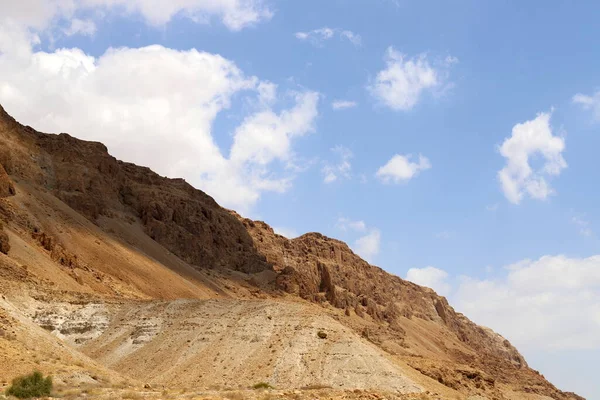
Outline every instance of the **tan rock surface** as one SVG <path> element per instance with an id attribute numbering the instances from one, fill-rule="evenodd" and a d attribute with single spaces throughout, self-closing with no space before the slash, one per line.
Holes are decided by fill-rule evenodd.
<path id="1" fill-rule="evenodd" d="M 2 333 L 0 337 L 0 375 L 5 381 L 40 364 L 44 373 L 53 372 L 63 383 L 77 382 L 106 388 L 120 380 L 129 386 L 141 381 L 170 390 L 205 388 L 246 387 L 262 380 L 285 390 L 314 385 L 332 386 L 333 398 L 363 398 L 354 389 L 406 398 L 402 393 L 421 391 L 422 398 L 466 398 L 474 396 L 492 399 L 580 399 L 577 395 L 561 392 L 528 366 L 517 350 L 499 335 L 468 320 L 434 292 L 391 275 L 359 258 L 342 242 L 312 232 L 291 241 L 276 234 L 266 223 L 248 220 L 220 207 L 211 197 L 180 180 L 164 178 L 143 167 L 121 162 L 110 156 L 102 144 L 78 140 L 66 134 L 48 135 L 20 125 L 0 108 L 0 220 L 4 225 L 1 240 L 10 244 L 9 254 L 0 253 L 0 318 Z M 205 391 L 199 398 L 212 398 Z"/>

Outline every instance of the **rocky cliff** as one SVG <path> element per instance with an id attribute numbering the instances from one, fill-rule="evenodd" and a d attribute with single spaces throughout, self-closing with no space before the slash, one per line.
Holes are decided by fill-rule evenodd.
<path id="1" fill-rule="evenodd" d="M 38 291 L 48 282 L 49 291 L 63 286 L 66 292 L 125 299 L 205 298 L 216 297 L 244 298 L 248 296 L 315 304 L 392 357 L 405 363 L 424 377 L 459 393 L 484 395 L 490 398 L 517 398 L 507 393 L 523 393 L 560 399 L 581 398 L 573 394 L 561 392 L 528 366 L 525 360 L 509 342 L 489 329 L 478 326 L 453 309 L 445 299 L 431 290 L 400 279 L 362 260 L 344 243 L 313 232 L 291 240 L 278 235 L 264 222 L 249 220 L 219 206 L 211 197 L 182 180 L 162 177 L 146 168 L 116 160 L 101 143 L 83 141 L 66 134 L 45 134 L 19 124 L 0 107 L 0 221 L 4 219 L 5 229 L 0 224 L 0 251 L 8 255 L 0 259 L 0 268 L 18 277 L 33 273 L 28 268 L 16 274 L 15 269 L 27 259 L 60 266 L 62 281 L 40 268 Z M 168 266 L 170 275 L 157 275 L 161 268 Z M 98 250 L 96 246 L 111 245 L 110 250 Z M 31 255 L 32 246 L 43 255 Z M 19 247 L 11 251 L 13 237 Z"/>

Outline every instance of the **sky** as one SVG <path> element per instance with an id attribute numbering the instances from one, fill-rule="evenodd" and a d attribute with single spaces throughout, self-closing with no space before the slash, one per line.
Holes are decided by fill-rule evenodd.
<path id="1" fill-rule="evenodd" d="M 600 228 L 598 150 L 600 146 L 600 55 L 598 48 L 600 3 L 591 1 L 514 2 L 381 0 L 52 0 L 0 0 L 0 104 L 19 121 L 44 132 L 67 132 L 81 139 L 103 141 L 115 157 L 148 166 L 164 176 L 181 177 L 214 197 L 221 204 L 251 218 L 264 220 L 288 238 L 315 231 L 346 241 L 360 256 L 396 275 L 435 289 L 468 317 L 505 335 L 526 357 L 530 365 L 560 387 L 595 400 L 600 398 L 596 377 L 600 348 Z"/>

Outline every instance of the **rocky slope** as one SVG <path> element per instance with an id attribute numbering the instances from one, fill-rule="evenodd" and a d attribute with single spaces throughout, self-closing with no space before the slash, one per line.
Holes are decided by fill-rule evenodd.
<path id="1" fill-rule="evenodd" d="M 0 319 L 0 333 L 20 329 L 21 339 L 0 334 L 0 353 L 10 360 L 21 355 L 9 351 L 16 339 L 25 349 L 31 341 L 28 326 L 34 323 L 42 327 L 36 334 L 82 357 L 80 370 L 90 369 L 109 377 L 180 386 L 222 384 L 237 376 L 244 386 L 259 379 L 294 388 L 322 383 L 347 389 L 373 387 L 394 392 L 431 391 L 446 399 L 477 395 L 492 399 L 532 398 L 579 399 L 575 394 L 561 392 L 530 368 L 515 348 L 499 335 L 468 320 L 433 291 L 395 277 L 359 258 L 342 242 L 312 232 L 292 240 L 276 235 L 266 223 L 244 219 L 234 212 L 221 208 L 211 197 L 179 179 L 164 178 L 145 168 L 114 159 L 103 144 L 78 140 L 66 134 L 44 134 L 19 124 L 0 107 L 0 291 L 5 294 L 0 310 L 6 314 L 6 321 Z M 89 314 L 62 313 L 55 303 L 102 309 L 92 326 L 79 324 Z M 313 331 L 327 327 L 333 333 L 324 343 Z M 200 337 L 221 341 L 220 351 L 207 347 Z M 256 342 L 241 334 L 255 330 Z M 141 326 L 126 324 L 128 318 L 141 321 Z M 44 366 L 49 372 L 57 372 L 55 364 Z M 218 303 L 201 303 L 201 299 L 217 299 Z M 245 368 L 236 357 L 248 357 Z M 213 368 L 196 367 L 206 362 Z M 159 352 L 165 345 L 173 351 Z M 372 377 L 363 367 L 373 368 Z M 186 298 L 193 303 L 176 303 Z"/>

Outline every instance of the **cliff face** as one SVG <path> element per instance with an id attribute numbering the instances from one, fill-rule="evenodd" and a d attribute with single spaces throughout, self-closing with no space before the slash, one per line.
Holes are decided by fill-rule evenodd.
<path id="1" fill-rule="evenodd" d="M 491 355 L 511 364 L 516 368 L 527 368 L 527 363 L 515 348 L 506 340 L 497 341 L 498 335 L 490 330 L 479 327 L 461 314 L 455 312 L 444 297 L 438 295 L 432 290 L 404 280 L 368 263 L 355 254 L 345 243 L 324 236 L 318 233 L 308 233 L 295 239 L 289 240 L 277 234 L 267 224 L 244 219 L 244 223 L 253 238 L 259 250 L 279 273 L 277 280 L 278 287 L 287 292 L 315 302 L 328 302 L 335 307 L 345 309 L 347 314 L 354 313 L 360 316 L 367 315 L 371 318 L 397 330 L 399 335 L 403 335 L 403 320 L 416 318 L 433 322 L 445 326 L 462 342 L 466 344 L 478 353 Z"/>
<path id="2" fill-rule="evenodd" d="M 263 257 L 255 251 L 252 240 L 242 225 L 226 210 L 220 207 L 211 197 L 187 184 L 184 180 L 164 178 L 146 168 L 119 161 L 109 155 L 107 148 L 101 143 L 81 141 L 66 134 L 47 135 L 19 125 L 0 106 L 0 134 L 7 145 L 0 148 L 0 194 L 14 192 L 14 188 L 6 180 L 5 168 L 8 174 L 38 185 L 52 193 L 71 207 L 93 221 L 102 216 L 140 219 L 146 234 L 188 263 L 204 268 L 228 268 L 246 272 L 256 272 L 271 268 Z"/>
<path id="3" fill-rule="evenodd" d="M 254 286 L 248 290 L 254 295 L 282 300 L 297 299 L 340 310 L 341 322 L 427 377 L 461 393 L 483 393 L 498 399 L 504 398 L 507 390 L 547 396 L 557 399 L 580 398 L 575 395 L 559 391 L 536 372 L 528 368 L 526 361 L 508 341 L 490 330 L 476 325 L 451 307 L 445 298 L 428 289 L 403 280 L 367 263 L 359 257 L 343 242 L 313 232 L 288 241 L 263 222 L 249 220 L 219 206 L 211 197 L 187 184 L 184 180 L 163 178 L 147 168 L 115 160 L 101 143 L 81 141 L 66 134 L 54 135 L 40 133 L 15 121 L 0 106 L 0 217 L 14 232 L 29 235 L 58 263 L 88 292 L 102 293 L 105 286 L 124 299 L 137 288 L 158 286 L 148 269 L 133 270 L 134 277 L 127 280 L 119 272 L 101 265 L 104 256 L 99 252 L 90 257 L 88 247 L 60 245 L 33 223 L 20 223 L 17 203 L 9 200 L 18 193 L 20 187 L 58 199 L 93 223 L 112 241 L 115 233 L 102 222 L 107 220 L 139 229 L 134 248 L 127 248 L 127 254 L 139 251 L 151 258 L 152 268 L 160 268 L 164 248 L 177 257 L 175 262 L 203 274 L 216 274 L 214 290 L 229 297 L 241 297 L 248 284 L 239 285 L 231 276 L 237 274 Z M 11 255 L 9 237 L 0 227 L 0 250 Z M 166 297 L 163 292 L 146 289 L 142 296 L 158 299 Z M 179 293 L 195 290 L 185 281 Z M 30 218 L 36 220 L 35 212 L 28 207 Z M 65 227 L 70 223 L 60 220 Z"/>

